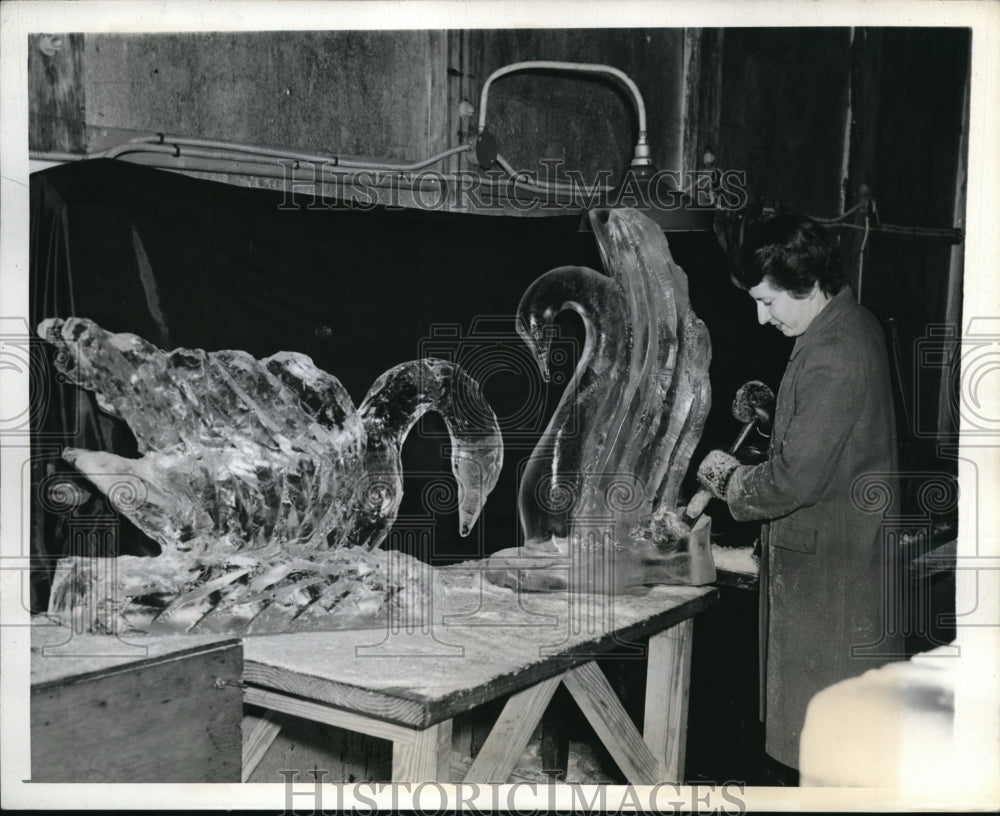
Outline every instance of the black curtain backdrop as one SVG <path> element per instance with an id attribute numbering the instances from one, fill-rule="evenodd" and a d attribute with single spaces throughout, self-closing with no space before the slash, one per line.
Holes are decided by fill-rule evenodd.
<path id="1" fill-rule="evenodd" d="M 260 359 L 281 350 L 301 351 L 340 380 L 358 405 L 377 376 L 397 363 L 425 356 L 452 358 L 478 379 L 502 426 L 506 448 L 503 473 L 470 537 L 459 538 L 445 425 L 432 413 L 416 424 L 404 447 L 405 494 L 390 544 L 437 564 L 474 558 L 520 543 L 515 502 L 520 471 L 562 394 L 582 346 L 582 323 L 572 314 L 563 315 L 552 383 L 545 384 L 514 330 L 513 315 L 526 285 L 549 269 L 571 263 L 603 269 L 593 234 L 580 231 L 577 215 L 533 218 L 349 207 L 302 197 L 291 203 L 283 192 L 242 188 L 107 159 L 62 165 L 31 177 L 30 314 L 32 331 L 44 317 L 88 317 L 109 331 L 135 333 L 163 348 L 244 349 Z M 140 533 L 59 456 L 67 445 L 137 456 L 135 442 L 127 426 L 99 410 L 91 393 L 60 382 L 51 363 L 53 348 L 33 340 L 32 397 L 31 540 L 36 567 L 32 583 L 32 608 L 45 609 L 54 559 L 70 553 L 152 555 L 159 547 Z M 668 235 L 673 255 L 689 275 L 694 309 L 707 322 L 713 341 L 713 409 L 694 463 L 711 446 L 728 446 L 739 429 L 728 412 L 734 389 L 746 379 L 761 378 L 776 387 L 788 355 L 784 339 L 757 326 L 750 300 L 730 284 L 721 251 L 710 233 Z M 63 487 L 68 483 L 80 489 L 75 500 Z"/>

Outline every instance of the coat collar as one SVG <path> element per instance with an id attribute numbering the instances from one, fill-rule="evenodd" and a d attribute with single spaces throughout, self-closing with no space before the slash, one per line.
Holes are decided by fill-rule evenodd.
<path id="1" fill-rule="evenodd" d="M 821 341 L 822 335 L 838 323 L 842 317 L 857 308 L 857 303 L 850 287 L 845 285 L 827 304 L 814 319 L 806 331 L 796 339 L 789 360 L 794 359 L 801 349 L 813 343 Z"/>

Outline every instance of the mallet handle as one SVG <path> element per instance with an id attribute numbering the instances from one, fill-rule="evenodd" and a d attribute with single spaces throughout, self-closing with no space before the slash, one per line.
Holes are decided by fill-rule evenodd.
<path id="1" fill-rule="evenodd" d="M 703 513 L 712 495 L 706 487 L 698 491 L 688 503 L 680 520 L 684 524 L 691 527 Z M 757 423 L 759 417 L 755 417 L 744 425 L 736 439 L 727 452 L 731 455 L 735 454 L 745 441 L 751 431 Z"/>

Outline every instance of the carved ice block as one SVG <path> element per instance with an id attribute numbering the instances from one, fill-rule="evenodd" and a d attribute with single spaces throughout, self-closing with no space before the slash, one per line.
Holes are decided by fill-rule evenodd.
<path id="1" fill-rule="evenodd" d="M 576 371 L 526 467 L 520 487 L 519 514 L 525 545 L 494 554 L 487 572 L 493 582 L 522 588 L 622 592 L 653 583 L 699 584 L 715 580 L 708 539 L 709 520 L 690 529 L 679 522 L 678 494 L 710 407 L 709 367 L 711 347 L 707 329 L 691 308 L 686 275 L 674 261 L 662 231 L 654 222 L 634 210 L 591 211 L 590 217 L 606 273 L 582 267 L 560 267 L 541 276 L 525 291 L 518 309 L 517 330 L 532 351 L 545 378 L 548 374 L 548 346 L 554 321 L 561 311 L 574 310 L 583 320 L 587 340 Z"/>
<path id="2" fill-rule="evenodd" d="M 137 527 L 160 544 L 163 554 L 154 558 L 122 557 L 107 565 L 83 558 L 59 565 L 49 611 L 76 615 L 87 609 L 86 628 L 101 630 L 117 627 L 226 631 L 282 631 L 289 628 L 322 628 L 338 616 L 355 621 L 384 614 L 388 604 L 422 604 L 410 596 L 431 591 L 432 578 L 421 563 L 400 554 L 375 553 L 396 517 L 402 494 L 401 447 L 414 422 L 428 410 L 440 412 L 450 433 L 461 534 L 468 535 L 499 475 L 504 452 L 498 424 L 477 383 L 451 362 L 425 358 L 398 365 L 378 378 L 358 410 L 336 377 L 318 369 L 306 355 L 283 351 L 260 361 L 243 351 L 161 350 L 134 334 L 112 334 L 85 318 L 43 320 L 37 332 L 58 349 L 54 365 L 70 381 L 95 392 L 100 408 L 124 420 L 134 432 L 141 458 L 128 459 L 109 452 L 67 449 L 62 456 L 87 476 Z"/>

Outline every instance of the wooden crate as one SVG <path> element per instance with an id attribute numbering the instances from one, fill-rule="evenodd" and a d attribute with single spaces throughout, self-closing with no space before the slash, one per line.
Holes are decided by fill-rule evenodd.
<path id="1" fill-rule="evenodd" d="M 31 779 L 37 782 L 239 782 L 241 777 L 242 647 L 238 639 L 180 636 L 137 640 L 138 648 L 124 648 L 118 639 L 75 636 L 62 647 L 41 644 L 33 636 L 31 708 Z"/>

